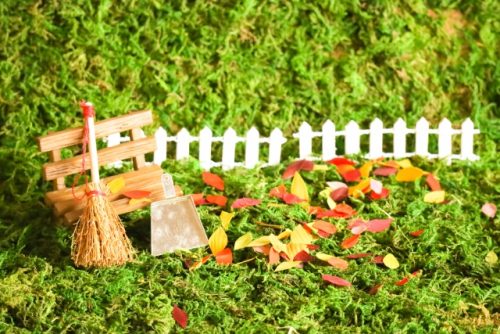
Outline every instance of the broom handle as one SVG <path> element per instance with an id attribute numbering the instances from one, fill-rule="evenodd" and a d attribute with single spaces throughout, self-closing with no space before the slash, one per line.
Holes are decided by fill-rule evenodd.
<path id="1" fill-rule="evenodd" d="M 88 121 L 89 139 L 88 146 L 89 144 L 89 149 L 91 164 L 91 179 L 93 183 L 98 183 L 100 182 L 98 162 L 98 157 L 96 141 L 95 128 L 94 117 L 90 117 L 86 120 Z"/>

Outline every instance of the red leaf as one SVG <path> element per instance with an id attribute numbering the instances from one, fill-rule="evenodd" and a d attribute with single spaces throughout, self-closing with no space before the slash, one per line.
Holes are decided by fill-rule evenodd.
<path id="1" fill-rule="evenodd" d="M 346 239 L 341 243 L 341 247 L 344 249 L 352 248 L 353 247 L 357 244 L 360 237 L 359 233 L 358 235 L 354 235 Z"/>
<path id="2" fill-rule="evenodd" d="M 367 228 L 369 232 L 376 233 L 381 232 L 389 228 L 393 219 L 391 218 L 387 218 L 389 219 L 378 219 L 370 220 L 367 225 Z"/>
<path id="3" fill-rule="evenodd" d="M 206 197 L 206 201 L 211 204 L 215 204 L 222 207 L 226 206 L 227 202 L 227 198 L 225 196 L 221 195 L 207 195 Z"/>
<path id="4" fill-rule="evenodd" d="M 337 166 L 342 165 L 349 165 L 353 166 L 356 164 L 353 161 L 343 157 L 337 157 L 332 159 L 326 162 Z"/>
<path id="5" fill-rule="evenodd" d="M 308 253 L 304 250 L 298 252 L 295 256 L 293 260 L 294 261 L 310 262 L 310 261 L 314 260 L 314 257 L 313 257 Z"/>
<path id="6" fill-rule="evenodd" d="M 285 171 L 282 176 L 283 179 L 288 179 L 294 176 L 295 172 L 302 170 L 309 171 L 313 170 L 314 166 L 313 162 L 306 160 L 299 160 L 290 164 Z"/>
<path id="7" fill-rule="evenodd" d="M 195 194 L 191 194 L 191 196 L 194 202 L 194 204 L 198 206 L 199 205 L 205 204 L 208 202 L 204 199 L 204 195 L 202 193 L 199 193 Z"/>
<path id="8" fill-rule="evenodd" d="M 320 220 L 315 220 L 312 226 L 318 230 L 324 232 L 325 232 L 330 235 L 333 234 L 335 234 L 337 230 L 336 226 L 328 222 Z"/>
<path id="9" fill-rule="evenodd" d="M 208 185 L 218 190 L 223 191 L 224 189 L 224 181 L 218 175 L 208 172 L 203 172 L 202 175 L 203 182 L 207 185 Z"/>
<path id="10" fill-rule="evenodd" d="M 388 197 L 389 193 L 389 190 L 387 188 L 383 188 L 381 193 L 379 194 L 374 193 L 376 192 L 370 192 L 370 194 L 369 194 L 371 199 L 374 200 L 384 199 L 384 198 Z"/>
<path id="11" fill-rule="evenodd" d="M 290 205 L 291 204 L 297 204 L 305 201 L 306 200 L 302 199 L 295 195 L 293 194 L 288 193 L 284 194 L 282 198 L 285 203 Z"/>
<path id="12" fill-rule="evenodd" d="M 259 205 L 261 202 L 262 201 L 258 199 L 246 198 L 241 198 L 234 201 L 231 207 L 235 209 L 242 208 Z"/>
<path id="13" fill-rule="evenodd" d="M 188 314 L 176 305 L 173 306 L 172 315 L 173 318 L 181 328 L 186 328 L 188 320 Z"/>
<path id="14" fill-rule="evenodd" d="M 354 169 L 352 170 L 351 170 L 341 174 L 345 181 L 348 182 L 356 182 L 360 181 L 361 177 L 361 174 L 359 170 L 358 169 Z"/>
<path id="15" fill-rule="evenodd" d="M 352 254 L 345 256 L 349 259 L 357 259 L 367 257 L 371 255 L 370 253 L 354 253 L 356 254 Z"/>
<path id="16" fill-rule="evenodd" d="M 424 229 L 420 229 L 420 230 L 413 231 L 409 233 L 410 235 L 414 237 L 418 237 L 424 233 Z"/>
<path id="17" fill-rule="evenodd" d="M 379 167 L 373 171 L 373 175 L 380 176 L 389 176 L 397 173 L 397 168 L 391 167 Z"/>
<path id="18" fill-rule="evenodd" d="M 147 197 L 151 195 L 151 193 L 150 191 L 138 190 L 130 190 L 132 191 L 123 192 L 123 195 L 130 198 L 134 199 L 138 199 Z"/>
<path id="19" fill-rule="evenodd" d="M 316 215 L 321 212 L 326 211 L 322 208 L 317 206 L 310 206 L 308 212 L 311 215 Z"/>
<path id="20" fill-rule="evenodd" d="M 384 256 L 382 255 L 377 255 L 379 256 L 375 256 L 372 258 L 372 262 L 376 264 L 383 264 L 383 260 Z"/>
<path id="21" fill-rule="evenodd" d="M 433 174 L 429 173 L 426 178 L 426 182 L 432 191 L 437 191 L 441 190 L 441 186 L 439 181 L 435 178 Z"/>
<path id="22" fill-rule="evenodd" d="M 269 264 L 274 265 L 274 264 L 278 264 L 280 261 L 280 256 L 279 252 L 278 252 L 272 247 L 271 247 L 268 254 L 269 258 Z"/>
<path id="23" fill-rule="evenodd" d="M 486 216 L 490 218 L 494 218 L 496 214 L 497 209 L 495 205 L 492 203 L 486 203 L 482 206 L 481 210 Z"/>
<path id="24" fill-rule="evenodd" d="M 322 277 L 323 281 L 324 281 L 332 285 L 346 287 L 351 286 L 351 283 L 339 277 L 331 275 L 325 274 L 323 274 Z"/>
<path id="25" fill-rule="evenodd" d="M 287 194 L 287 190 L 285 186 L 286 185 L 280 185 L 276 187 L 271 189 L 270 194 L 269 192 L 270 197 L 273 197 L 282 199 L 285 194 Z"/>
<path id="26" fill-rule="evenodd" d="M 330 195 L 330 196 L 335 202 L 339 202 L 347 198 L 348 194 L 348 188 L 346 187 L 339 187 L 331 192 Z"/>
<path id="27" fill-rule="evenodd" d="M 407 277 L 405 277 L 399 281 L 395 283 L 395 285 L 400 286 L 402 286 L 406 284 L 407 282 L 408 284 L 409 278 Z"/>
<path id="28" fill-rule="evenodd" d="M 232 252 L 230 248 L 226 248 L 216 254 L 215 256 L 216 260 L 217 263 L 223 265 L 228 265 L 232 264 L 233 259 Z"/>
<path id="29" fill-rule="evenodd" d="M 312 235 L 313 234 L 313 230 L 305 223 L 302 223 L 302 226 L 306 232 Z"/>
<path id="30" fill-rule="evenodd" d="M 377 284 L 371 288 L 368 293 L 371 295 L 373 295 L 377 294 L 379 290 L 383 287 L 383 284 Z"/>
<path id="31" fill-rule="evenodd" d="M 316 250 L 317 250 L 321 247 L 318 245 L 308 244 L 307 247 L 308 249 L 313 251 Z"/>

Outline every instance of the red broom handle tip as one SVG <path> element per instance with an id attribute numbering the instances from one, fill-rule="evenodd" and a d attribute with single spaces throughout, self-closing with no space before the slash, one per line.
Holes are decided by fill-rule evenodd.
<path id="1" fill-rule="evenodd" d="M 82 111 L 85 118 L 94 117 L 95 115 L 94 105 L 90 102 L 83 100 L 80 102 L 80 106 Z"/>

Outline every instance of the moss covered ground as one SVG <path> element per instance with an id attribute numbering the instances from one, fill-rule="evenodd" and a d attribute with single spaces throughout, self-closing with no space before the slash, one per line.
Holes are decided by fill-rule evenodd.
<path id="1" fill-rule="evenodd" d="M 498 1 L 289 1 L 283 2 L 175 1 L 168 4 L 157 1 L 0 1 L 0 332 L 24 333 L 181 332 L 170 316 L 174 303 L 189 313 L 188 333 L 274 333 L 391 332 L 425 333 L 429 332 L 494 333 L 500 327 L 500 266 L 487 264 L 485 257 L 490 250 L 499 254 L 499 219 L 488 219 L 479 211 L 484 201 L 499 203 L 498 159 L 500 80 L 499 54 L 500 8 Z M 456 127 L 469 116 L 480 129 L 475 148 L 482 160 L 473 163 L 455 162 L 452 166 L 415 158 L 412 163 L 437 174 L 448 193 L 448 205 L 431 205 L 421 201 L 426 190 L 422 181 L 409 184 L 386 181 L 392 193 L 388 201 L 354 203 L 357 210 L 367 219 L 387 212 L 397 220 L 388 232 L 368 236 L 352 250 L 342 250 L 338 244 L 347 234 L 345 220 L 335 221 L 340 230 L 334 237 L 320 241 L 323 251 L 342 256 L 351 252 L 394 253 L 402 264 L 396 271 L 372 264 L 366 259 L 351 261 L 347 271 L 315 265 L 278 273 L 251 250 L 235 251 L 235 262 L 253 260 L 224 268 L 211 261 L 192 273 L 185 269 L 183 261 L 208 254 L 206 249 L 155 257 L 149 255 L 149 214 L 146 210 L 123 216 L 127 231 L 139 253 L 136 262 L 119 268 L 86 271 L 74 268 L 69 256 L 71 231 L 57 225 L 42 197 L 51 186 L 41 178 L 41 167 L 49 157 L 37 151 L 35 137 L 81 124 L 81 116 L 75 105 L 82 97 L 95 102 L 99 119 L 119 115 L 131 109 L 153 109 L 157 118 L 154 128 L 160 124 L 173 133 L 183 127 L 196 131 L 208 125 L 218 134 L 231 125 L 241 134 L 254 124 L 265 135 L 278 126 L 289 136 L 305 120 L 317 128 L 328 118 L 342 126 L 352 119 L 365 126 L 377 115 L 388 125 L 401 116 L 412 126 L 423 115 L 434 125 L 447 116 Z M 279 184 L 284 165 L 265 169 L 218 171 L 226 180 L 226 195 L 232 199 L 244 196 L 263 198 L 264 205 L 239 211 L 228 231 L 230 246 L 245 231 L 261 236 L 274 231 L 254 223 L 261 221 L 288 227 L 311 218 L 300 208 L 267 207 L 269 189 Z M 163 166 L 187 192 L 211 191 L 202 183 L 197 160 L 178 162 L 166 161 Z M 324 188 L 324 181 L 339 178 L 332 170 L 303 174 L 312 194 Z M 204 206 L 198 210 L 209 235 L 217 225 L 220 209 Z M 323 284 L 321 274 L 339 275 L 353 283 L 351 288 L 337 288 Z M 392 283 L 420 268 L 421 276 L 400 287 Z M 293 157 L 298 148 L 292 140 L 283 154 Z M 366 292 L 376 283 L 386 284 L 375 296 Z M 426 230 L 420 238 L 408 237 L 408 232 L 422 228 Z"/>

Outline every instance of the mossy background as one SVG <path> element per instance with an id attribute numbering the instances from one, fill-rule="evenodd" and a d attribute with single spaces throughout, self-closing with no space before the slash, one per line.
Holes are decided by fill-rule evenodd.
<path id="1" fill-rule="evenodd" d="M 484 201 L 499 203 L 499 176 L 497 150 L 499 135 L 500 68 L 499 61 L 500 3 L 496 1 L 245 1 L 237 3 L 230 1 L 18 1 L 0 1 L 0 332 L 19 333 L 167 332 L 180 330 L 169 316 L 174 303 L 189 313 L 188 332 L 276 333 L 294 328 L 301 333 L 362 332 L 493 332 L 500 327 L 500 266 L 487 264 L 483 257 L 492 250 L 499 254 L 499 219 L 489 220 L 479 212 Z M 173 133 L 184 127 L 196 132 L 207 125 L 220 135 L 230 125 L 242 134 L 254 124 L 265 135 L 278 126 L 289 136 L 305 120 L 318 129 L 327 118 L 342 126 L 353 118 L 365 127 L 376 115 L 389 125 L 402 116 L 411 127 L 423 115 L 435 126 L 445 116 L 457 126 L 469 116 L 480 129 L 475 148 L 482 160 L 474 163 L 455 162 L 452 166 L 416 159 L 414 163 L 439 175 L 451 203 L 439 206 L 423 203 L 424 183 L 404 184 L 386 181 L 393 194 L 388 201 L 354 204 L 363 217 L 378 217 L 387 212 L 397 219 L 388 233 L 367 236 L 351 251 L 343 251 L 338 244 L 347 234 L 344 221 L 335 222 L 341 231 L 329 240 L 321 240 L 322 251 L 343 255 L 353 252 L 394 253 L 402 264 L 396 271 L 378 267 L 363 259 L 352 261 L 346 272 L 316 265 L 275 274 L 261 256 L 245 264 L 220 267 L 211 262 L 196 271 L 188 273 L 182 261 L 207 254 L 203 249 L 155 258 L 149 255 L 149 214 L 146 210 L 124 216 L 127 232 L 140 252 L 136 263 L 119 268 L 86 271 L 74 268 L 69 257 L 71 231 L 57 226 L 49 209 L 43 203 L 43 194 L 52 187 L 41 178 L 41 167 L 48 157 L 36 150 L 35 137 L 81 124 L 77 103 L 83 97 L 95 103 L 99 119 L 120 115 L 131 109 L 153 109 L 157 118 L 155 126 L 161 125 Z M 235 170 L 224 173 L 228 197 L 252 196 L 265 200 L 261 207 L 239 211 L 229 230 L 230 246 L 240 234 L 251 230 L 255 236 L 272 232 L 255 224 L 256 220 L 286 226 L 309 219 L 299 208 L 268 208 L 268 190 L 279 183 L 284 165 L 262 170 Z M 167 161 L 163 166 L 187 192 L 212 192 L 201 183 L 199 164 L 193 160 L 181 163 Z M 333 170 L 304 174 L 313 195 L 323 188 L 324 181 L 339 178 Z M 337 274 L 354 283 L 351 289 L 328 288 L 321 280 L 321 273 Z M 220 209 L 201 206 L 199 212 L 209 234 L 217 226 Z M 418 268 L 423 275 L 400 288 L 392 283 Z M 235 252 L 235 263 L 256 256 L 251 250 Z M 376 296 L 367 295 L 370 286 L 386 283 Z M 425 232 L 418 240 L 408 236 L 408 232 L 424 227 Z M 290 142 L 283 155 L 296 156 L 296 143 Z"/>

